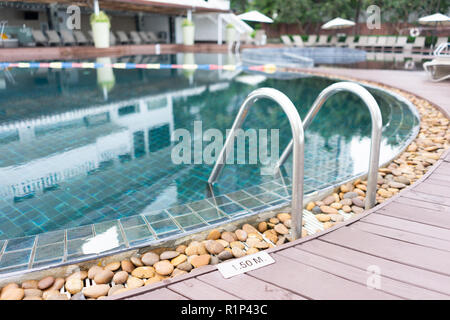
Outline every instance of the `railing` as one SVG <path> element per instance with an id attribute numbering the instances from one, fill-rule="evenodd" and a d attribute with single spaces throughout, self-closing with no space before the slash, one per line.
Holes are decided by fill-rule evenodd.
<path id="1" fill-rule="evenodd" d="M 375 206 L 377 185 L 379 158 L 381 141 L 382 121 L 382 116 L 378 104 L 370 93 L 364 88 L 356 83 L 346 82 L 340 82 L 329 86 L 322 91 L 314 102 L 303 122 L 303 130 L 307 129 L 327 99 L 336 93 L 342 91 L 349 91 L 359 96 L 368 108 L 371 116 L 372 129 L 371 132 L 371 145 L 369 162 L 368 181 L 365 203 L 365 209 L 369 209 Z M 280 168 L 290 155 L 293 145 L 293 141 L 291 140 L 276 165 L 275 172 L 278 172 Z"/>
<path id="2" fill-rule="evenodd" d="M 302 223 L 303 197 L 304 156 L 304 134 L 301 119 L 295 107 L 289 98 L 281 92 L 275 89 L 269 88 L 263 88 L 255 90 L 249 94 L 240 109 L 227 138 L 225 144 L 220 153 L 208 181 L 211 184 L 215 182 L 220 174 L 225 164 L 227 155 L 234 144 L 234 139 L 236 135 L 236 130 L 242 127 L 250 108 L 257 100 L 262 98 L 269 99 L 280 105 L 287 116 L 290 123 L 293 138 L 291 143 L 293 150 L 292 188 L 292 201 L 291 206 L 292 228 L 292 237 L 296 239 L 301 237 Z"/>
<path id="3" fill-rule="evenodd" d="M 436 56 L 446 56 L 446 57 L 450 56 L 450 52 L 449 47 L 450 47 L 450 43 L 442 43 L 434 50 L 433 55 Z"/>

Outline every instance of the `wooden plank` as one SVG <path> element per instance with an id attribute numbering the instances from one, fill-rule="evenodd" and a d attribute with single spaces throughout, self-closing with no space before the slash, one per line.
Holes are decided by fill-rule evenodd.
<path id="1" fill-rule="evenodd" d="M 198 279 L 210 285 L 215 286 L 233 295 L 246 300 L 305 300 L 305 298 L 301 296 L 279 287 L 252 277 L 246 274 L 242 274 L 231 278 L 225 279 L 218 271 L 203 275 L 198 277 Z"/>
<path id="2" fill-rule="evenodd" d="M 414 267 L 411 267 L 400 263 L 377 257 L 372 255 L 357 251 L 319 240 L 314 240 L 303 243 L 297 247 L 303 250 L 359 268 L 365 271 L 370 267 L 375 265 L 380 268 L 382 276 L 418 286 L 420 287 L 450 295 L 450 277 Z"/>
<path id="3" fill-rule="evenodd" d="M 445 240 L 438 239 L 401 230 L 394 229 L 390 227 L 376 225 L 360 221 L 351 225 L 351 227 L 360 230 L 385 237 L 419 245 L 424 247 L 428 247 L 445 251 L 450 252 L 450 242 Z"/>
<path id="4" fill-rule="evenodd" d="M 450 206 L 450 197 L 444 197 L 436 195 L 427 194 L 420 192 L 416 191 L 409 189 L 411 190 L 405 190 L 405 191 L 401 193 L 401 197 L 404 198 L 419 200 L 426 202 L 434 203 L 446 206 Z"/>
<path id="5" fill-rule="evenodd" d="M 236 300 L 239 298 L 235 296 L 217 288 L 201 281 L 195 278 L 191 279 L 187 279 L 181 282 L 176 283 L 168 286 L 168 290 L 169 289 L 182 295 L 190 299 L 201 300 Z"/>
<path id="6" fill-rule="evenodd" d="M 448 176 L 436 175 L 432 175 L 431 177 L 425 180 L 428 183 L 430 183 L 434 185 L 437 185 L 450 188 L 450 177 Z"/>
<path id="7" fill-rule="evenodd" d="M 393 217 L 375 213 L 373 213 L 360 220 L 362 222 L 366 222 L 382 226 L 390 227 L 395 229 L 402 230 L 434 238 L 450 241 L 450 229 L 441 228 L 424 224 L 406 220 Z"/>
<path id="8" fill-rule="evenodd" d="M 450 215 L 440 213 L 436 211 L 423 208 L 419 209 L 413 206 L 393 201 L 389 205 L 384 207 L 377 211 L 377 213 L 391 216 L 422 223 L 439 227 L 443 228 L 450 229 Z"/>
<path id="9" fill-rule="evenodd" d="M 144 293 L 141 295 L 133 296 L 129 298 L 126 298 L 126 300 L 187 300 L 187 298 L 166 288 L 161 288 L 148 292 Z"/>
<path id="10" fill-rule="evenodd" d="M 271 254 L 276 261 L 276 263 L 264 267 L 250 272 L 248 274 L 261 280 L 297 293 L 310 299 L 337 299 L 341 300 L 348 299 L 397 299 L 396 297 L 377 291 L 372 290 L 366 287 L 334 275 L 292 260 L 278 254 Z"/>
<path id="11" fill-rule="evenodd" d="M 368 281 L 370 285 L 369 277 L 373 275 L 366 270 L 362 270 L 358 268 L 342 263 L 323 257 L 301 250 L 301 244 L 299 246 L 280 251 L 280 255 L 290 258 L 318 269 L 325 271 L 354 282 L 367 286 Z M 450 296 L 421 288 L 410 284 L 384 277 L 380 274 L 379 288 L 373 288 L 373 290 L 387 293 L 406 299 L 450 299 Z"/>
<path id="12" fill-rule="evenodd" d="M 450 204 L 446 205 L 438 203 L 434 203 L 417 199 L 409 198 L 403 196 L 403 193 L 402 196 L 395 199 L 395 202 L 413 206 L 417 208 L 423 208 L 432 210 L 437 211 L 443 213 L 450 213 Z"/>
<path id="13" fill-rule="evenodd" d="M 349 227 L 345 227 L 324 235 L 320 239 L 349 248 L 408 265 L 448 275 L 450 275 L 450 270 L 449 266 L 450 258 L 450 253 L 439 250 L 408 243 L 368 233 Z"/>
<path id="14" fill-rule="evenodd" d="M 447 187 L 434 184 L 425 181 L 418 184 L 414 187 L 412 188 L 416 191 L 422 192 L 424 193 L 436 195 L 444 197 L 450 197 L 450 187 Z"/>

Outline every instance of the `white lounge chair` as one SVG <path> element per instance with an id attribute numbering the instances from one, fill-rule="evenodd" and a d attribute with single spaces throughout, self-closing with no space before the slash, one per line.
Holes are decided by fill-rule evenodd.
<path id="1" fill-rule="evenodd" d="M 293 35 L 294 45 L 297 47 L 303 47 L 305 46 L 301 36 L 299 35 Z"/>
<path id="2" fill-rule="evenodd" d="M 157 35 L 153 32 L 151 31 L 147 31 L 149 32 L 146 32 L 148 36 L 152 43 L 159 43 L 160 41 L 160 40 Z"/>
<path id="3" fill-rule="evenodd" d="M 293 43 L 288 35 L 282 35 L 281 38 L 282 41 L 285 46 L 292 47 L 294 46 L 294 43 Z"/>
<path id="4" fill-rule="evenodd" d="M 369 36 L 367 39 L 367 46 L 366 44 L 365 49 L 375 49 L 375 47 L 377 44 L 378 37 L 376 36 Z"/>
<path id="5" fill-rule="evenodd" d="M 377 50 L 383 51 L 384 47 L 386 46 L 387 38 L 386 36 L 379 36 L 375 45 L 374 44 L 374 49 Z"/>
<path id="6" fill-rule="evenodd" d="M 138 45 L 142 44 L 143 41 L 142 40 L 138 33 L 135 31 L 130 31 L 130 37 L 133 44 Z"/>
<path id="7" fill-rule="evenodd" d="M 347 47 L 351 48 L 355 48 L 356 44 L 354 41 L 355 37 L 350 35 L 346 37 L 345 42 L 341 43 L 339 46 Z"/>
<path id="8" fill-rule="evenodd" d="M 128 37 L 124 31 L 116 31 L 116 34 L 118 38 L 117 40 L 118 40 L 117 42 L 121 44 L 129 44 L 130 42 L 129 38 Z"/>
<path id="9" fill-rule="evenodd" d="M 58 34 L 55 30 L 47 30 L 46 32 L 48 39 L 49 46 L 50 45 L 54 45 L 58 46 L 61 45 L 61 40 Z"/>
<path id="10" fill-rule="evenodd" d="M 395 51 L 399 50 L 402 51 L 406 51 L 407 45 L 407 36 L 398 36 L 395 43 L 394 48 Z"/>
<path id="11" fill-rule="evenodd" d="M 396 36 L 387 36 L 386 39 L 383 49 L 386 51 L 386 50 L 393 51 L 396 43 Z"/>
<path id="12" fill-rule="evenodd" d="M 78 45 L 88 45 L 89 43 L 89 41 L 86 37 L 82 31 L 78 30 L 75 30 L 74 29 L 73 34 Z"/>
<path id="13" fill-rule="evenodd" d="M 110 44 L 111 46 L 115 46 L 117 43 L 117 39 L 113 32 L 111 30 L 110 35 Z"/>
<path id="14" fill-rule="evenodd" d="M 36 30 L 32 29 L 32 35 L 37 46 L 38 45 L 47 46 L 49 45 L 47 37 L 44 34 L 41 30 Z"/>
<path id="15" fill-rule="evenodd" d="M 143 41 L 143 43 L 148 44 L 152 43 L 152 42 L 146 33 L 147 32 L 142 31 L 138 31 L 139 35 Z"/>
<path id="16" fill-rule="evenodd" d="M 415 38 L 413 43 L 406 44 L 405 50 L 413 52 L 418 52 L 422 53 L 423 50 L 425 45 L 425 37 L 422 36 L 421 38 L 420 36 Z"/>
<path id="17" fill-rule="evenodd" d="M 320 35 L 319 38 L 318 43 L 317 41 L 316 46 L 326 46 L 330 45 L 328 43 L 328 35 Z"/>
<path id="18" fill-rule="evenodd" d="M 435 82 L 445 80 L 450 78 L 450 43 L 446 42 L 447 43 L 441 43 L 434 51 L 434 60 L 426 62 L 423 65 L 424 70 L 429 73 L 431 80 Z"/>
<path id="19" fill-rule="evenodd" d="M 61 37 L 61 41 L 63 45 L 75 45 L 76 43 L 76 41 L 74 36 L 71 31 L 65 30 L 61 30 L 60 33 Z"/>
<path id="20" fill-rule="evenodd" d="M 447 43 L 448 41 L 448 37 L 444 36 L 445 37 L 438 37 L 435 45 L 434 48 L 438 48 L 442 43 Z"/>
<path id="21" fill-rule="evenodd" d="M 305 46 L 314 46 L 316 45 L 317 35 L 310 35 L 309 34 L 308 39 L 305 43 L 304 41 Z"/>
<path id="22" fill-rule="evenodd" d="M 339 46 L 338 41 L 338 37 L 335 35 L 333 35 L 330 40 L 329 45 L 332 46 Z"/>
<path id="23" fill-rule="evenodd" d="M 355 46 L 356 48 L 365 49 L 367 45 L 368 37 L 366 36 L 360 36 L 358 41 Z"/>

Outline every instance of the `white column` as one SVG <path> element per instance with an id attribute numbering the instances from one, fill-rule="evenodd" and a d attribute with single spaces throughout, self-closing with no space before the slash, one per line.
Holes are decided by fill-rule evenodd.
<path id="1" fill-rule="evenodd" d="M 192 21 L 192 10 L 187 10 L 187 19 L 188 21 Z"/>
<path id="2" fill-rule="evenodd" d="M 94 0 L 93 4 L 94 6 L 94 11 L 95 15 L 98 15 L 100 10 L 99 9 L 99 5 L 98 0 Z"/>
<path id="3" fill-rule="evenodd" d="M 222 17 L 220 13 L 218 16 L 218 42 L 217 42 L 220 46 L 222 43 Z"/>

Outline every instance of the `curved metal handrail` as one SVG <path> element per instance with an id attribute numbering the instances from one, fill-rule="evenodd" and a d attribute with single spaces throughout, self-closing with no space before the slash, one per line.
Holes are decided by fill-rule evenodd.
<path id="1" fill-rule="evenodd" d="M 382 125 L 382 116 L 378 104 L 372 95 L 363 87 L 357 83 L 347 82 L 340 82 L 331 85 L 323 90 L 316 99 L 303 122 L 303 130 L 307 129 L 320 109 L 329 97 L 340 91 L 349 91 L 359 96 L 367 106 L 370 112 L 372 125 L 371 136 L 371 147 L 369 163 L 368 180 L 367 191 L 365 203 L 365 209 L 369 209 L 375 206 L 377 185 L 379 158 L 381 141 Z M 292 150 L 293 141 L 291 140 L 276 165 L 275 172 L 278 172 L 280 168 L 289 156 Z"/>
<path id="2" fill-rule="evenodd" d="M 291 150 L 293 147 L 293 158 L 292 187 L 292 202 L 291 206 L 292 230 L 292 237 L 296 239 L 301 237 L 302 223 L 303 197 L 304 154 L 304 133 L 301 119 L 295 106 L 287 96 L 278 90 L 270 88 L 260 88 L 250 93 L 242 104 L 234 123 L 212 171 L 208 181 L 211 184 L 215 182 L 223 169 L 227 155 L 232 147 L 233 147 L 236 129 L 241 128 L 250 108 L 258 99 L 263 98 L 269 99 L 280 105 L 287 116 L 290 123 L 293 138 L 291 142 Z"/>

